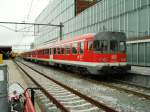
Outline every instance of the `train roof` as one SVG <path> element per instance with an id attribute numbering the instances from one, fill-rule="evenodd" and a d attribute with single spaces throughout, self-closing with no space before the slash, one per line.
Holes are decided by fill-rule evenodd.
<path id="1" fill-rule="evenodd" d="M 92 38 L 94 38 L 94 34 L 93 33 L 89 33 L 87 34 L 86 34 L 78 36 L 72 38 L 68 38 L 60 41 L 59 42 L 55 42 L 50 44 L 44 45 L 36 49 L 37 50 L 48 49 L 50 47 L 54 47 L 60 45 L 60 44 L 63 45 L 77 41 L 75 42 L 80 41 L 81 41 L 85 39 Z"/>
<path id="2" fill-rule="evenodd" d="M 126 40 L 126 36 L 125 33 L 121 32 L 100 32 L 95 34 L 95 38 L 98 40 L 114 40 L 125 41 Z"/>
<path id="3" fill-rule="evenodd" d="M 95 39 L 100 40 L 113 40 L 126 41 L 126 37 L 125 33 L 121 32 L 100 32 L 96 33 L 90 33 L 74 37 L 75 38 L 68 38 L 58 42 L 56 42 L 49 44 L 44 45 L 37 48 L 36 49 L 32 49 L 32 50 L 26 52 L 31 52 L 36 50 L 40 50 L 47 49 L 50 47 L 57 47 L 55 46 L 62 44 L 60 45 L 65 45 L 67 43 L 71 43 L 73 41 L 80 41 L 85 39 L 92 38 L 95 36 Z"/>

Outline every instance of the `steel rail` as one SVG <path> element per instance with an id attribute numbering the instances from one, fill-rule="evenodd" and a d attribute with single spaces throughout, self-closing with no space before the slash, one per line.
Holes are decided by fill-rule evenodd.
<path id="1" fill-rule="evenodd" d="M 112 81 L 116 81 L 121 83 L 112 82 L 114 83 L 112 83 L 107 81 L 107 82 L 103 80 L 104 81 L 100 81 L 93 79 L 85 79 L 87 80 L 97 84 L 101 84 L 108 87 L 113 88 L 118 90 L 123 91 L 127 93 L 130 93 L 137 96 L 146 98 L 146 99 L 150 100 L 150 95 L 146 94 L 136 91 L 131 90 L 123 87 L 117 86 L 118 83 L 119 84 L 125 83 L 124 84 L 134 87 L 132 86 L 137 87 L 139 88 L 139 87 L 146 90 L 149 90 L 149 88 L 142 87 L 137 85 L 128 83 L 123 81 L 117 80 L 112 79 Z M 114 85 L 115 83 L 116 85 Z"/>
<path id="2" fill-rule="evenodd" d="M 137 96 L 146 98 L 146 99 L 150 100 L 150 95 L 144 94 L 140 92 L 135 91 L 122 87 L 121 87 L 114 85 L 104 82 L 99 82 L 102 84 L 109 87 L 123 91 L 128 92 L 126 93 L 131 93 Z"/>
<path id="3" fill-rule="evenodd" d="M 113 88 L 118 90 L 123 91 L 127 93 L 130 93 L 139 97 L 143 97 L 149 100 L 150 100 L 150 95 L 142 93 L 137 91 L 131 90 L 127 88 L 122 87 L 115 85 L 111 84 L 111 82 L 107 83 L 109 82 L 101 81 L 99 81 L 91 79 L 85 79 L 87 80 L 97 84 L 101 84 L 108 87 Z M 132 84 L 127 82 L 113 79 L 111 80 L 114 81 L 112 80 L 120 82 L 119 81 L 121 82 L 119 83 L 124 83 L 130 86 L 131 84 L 132 88 L 134 85 L 134 87 L 138 87 L 139 89 L 139 87 L 146 90 L 149 90 L 149 88 L 144 87 L 136 85 L 137 84 Z M 114 82 L 113 82 L 114 84 L 116 83 Z"/>
<path id="4" fill-rule="evenodd" d="M 59 108 L 63 111 L 66 112 L 70 112 L 67 108 L 62 105 L 56 98 L 54 98 L 52 94 L 51 94 L 47 91 L 35 80 L 33 80 L 35 79 L 31 77 L 17 62 L 15 62 L 18 66 L 30 79 L 39 87 L 40 87 L 40 88 L 43 92 L 49 99 L 50 100 Z"/>
<path id="5" fill-rule="evenodd" d="M 141 85 L 138 85 L 135 83 L 122 80 L 113 78 L 112 81 L 119 82 L 117 83 L 122 83 L 136 87 L 141 88 L 146 90 L 150 90 L 150 87 L 146 87 Z"/>
<path id="6" fill-rule="evenodd" d="M 117 110 L 116 110 L 111 107 L 107 106 L 107 105 L 97 101 L 97 100 L 92 99 L 92 98 L 81 93 L 76 90 L 61 83 L 50 77 L 39 71 L 34 69 L 26 64 L 23 63 L 19 61 L 19 62 L 28 67 L 34 71 L 40 74 L 50 80 L 54 82 L 64 88 L 75 94 L 80 97 L 84 99 L 97 107 L 102 109 L 107 112 L 117 112 Z M 61 106 L 60 104 L 58 107 Z M 46 93 L 46 91 L 43 92 Z"/>
<path id="7" fill-rule="evenodd" d="M 98 83 L 108 87 L 113 88 L 118 90 L 123 91 L 127 93 L 130 93 L 139 97 L 143 97 L 149 100 L 150 100 L 150 95 L 142 93 L 137 91 L 131 90 L 127 88 L 122 87 L 115 85 L 114 85 L 110 83 L 102 81 L 99 81 L 91 79 L 85 79 L 87 80 L 97 84 Z M 135 87 L 140 87 L 143 89 L 149 90 L 148 89 L 150 88 L 141 87 L 142 86 L 136 86 L 135 84 L 131 84 L 126 82 L 119 81 L 121 82 Z M 115 84 L 115 82 L 113 83 Z"/>
<path id="8" fill-rule="evenodd" d="M 138 84 L 133 82 L 130 82 L 116 78 L 113 78 L 112 81 L 115 81 L 126 84 L 137 87 L 142 88 L 149 90 L 150 90 L 150 87 L 148 87 L 141 85 Z M 150 76 L 149 75 L 145 75 L 137 73 L 128 72 L 129 75 L 133 75 L 134 77 L 134 75 L 139 76 L 143 75 L 145 77 L 149 78 Z"/>

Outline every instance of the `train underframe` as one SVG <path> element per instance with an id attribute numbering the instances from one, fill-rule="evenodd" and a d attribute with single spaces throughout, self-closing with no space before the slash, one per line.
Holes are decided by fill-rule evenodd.
<path id="1" fill-rule="evenodd" d="M 26 60 L 34 62 L 41 64 L 54 66 L 62 68 L 66 70 L 77 72 L 77 73 L 85 75 L 87 74 L 96 75 L 102 75 L 115 74 L 119 73 L 120 74 L 124 74 L 128 71 L 131 70 L 131 66 L 127 64 L 126 65 L 116 66 L 91 66 L 93 67 L 89 66 L 88 67 L 86 66 L 81 66 L 77 64 L 66 64 L 62 63 L 50 62 L 40 60 L 32 59 L 24 59 Z"/>
<path id="2" fill-rule="evenodd" d="M 126 72 L 130 70 L 131 70 L 131 66 L 129 65 L 126 65 L 122 66 L 104 66 L 100 68 L 95 68 L 97 67 L 93 68 L 88 68 L 88 70 L 89 70 L 91 74 L 97 75 L 101 75 L 100 74 L 102 75 L 111 74 L 119 74 L 117 73 L 122 74 L 128 73 Z"/>

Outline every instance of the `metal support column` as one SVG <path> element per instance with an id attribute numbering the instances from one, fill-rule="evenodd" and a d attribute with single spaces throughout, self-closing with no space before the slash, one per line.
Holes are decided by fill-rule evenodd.
<path id="1" fill-rule="evenodd" d="M 31 97 L 32 95 L 31 100 L 32 102 L 34 107 L 34 95 L 35 93 L 33 89 L 31 89 Z"/>
<path id="2" fill-rule="evenodd" d="M 150 35 L 150 15 L 149 13 L 148 16 L 148 35 Z M 150 1 L 148 0 L 147 3 L 148 3 L 147 7 L 149 11 L 148 10 L 148 14 L 150 11 Z"/>
<path id="3" fill-rule="evenodd" d="M 62 40 L 62 29 L 63 25 L 61 21 L 60 23 L 60 40 Z"/>

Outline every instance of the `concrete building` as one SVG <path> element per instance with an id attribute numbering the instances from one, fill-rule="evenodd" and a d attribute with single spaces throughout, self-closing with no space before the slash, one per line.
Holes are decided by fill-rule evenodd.
<path id="1" fill-rule="evenodd" d="M 102 31 L 116 31 L 125 32 L 127 36 L 129 41 L 133 41 L 132 42 L 128 42 L 128 54 L 129 58 L 128 59 L 130 64 L 139 65 L 150 66 L 150 11 L 150 0 L 53 0 L 53 2 L 50 2 L 48 6 L 41 13 L 36 19 L 35 22 L 38 23 L 45 23 L 60 24 L 61 21 L 64 26 L 62 29 L 62 39 L 69 38 L 71 38 L 77 35 L 85 34 L 89 32 L 93 32 L 94 33 Z M 35 47 L 39 47 L 46 44 L 59 40 L 60 36 L 60 32 L 59 34 L 60 29 L 59 27 L 37 26 L 35 29 L 35 33 L 36 35 L 34 45 L 35 43 Z M 83 2 L 85 3 L 80 3 Z M 139 40 L 141 41 L 136 41 Z"/>

